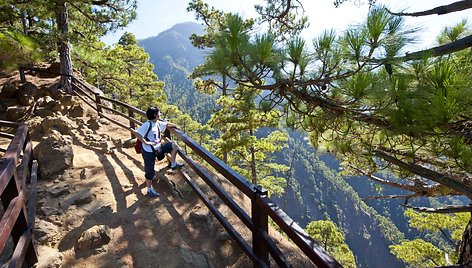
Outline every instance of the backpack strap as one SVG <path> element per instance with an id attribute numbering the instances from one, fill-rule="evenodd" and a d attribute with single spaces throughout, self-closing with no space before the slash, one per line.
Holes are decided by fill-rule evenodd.
<path id="1" fill-rule="evenodd" d="M 151 121 L 147 121 L 149 122 L 149 128 L 148 128 L 146 133 L 144 137 L 144 138 L 147 142 L 148 140 L 147 136 L 150 131 L 152 126 L 152 122 Z"/>

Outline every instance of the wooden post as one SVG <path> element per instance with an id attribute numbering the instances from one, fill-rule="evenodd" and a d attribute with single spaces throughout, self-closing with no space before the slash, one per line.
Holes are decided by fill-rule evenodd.
<path id="1" fill-rule="evenodd" d="M 95 95 L 97 111 L 99 115 L 102 119 L 103 116 L 102 115 L 102 107 L 100 106 L 101 104 L 101 98 L 99 93 L 94 93 Z"/>
<path id="2" fill-rule="evenodd" d="M 256 199 L 263 196 L 267 196 L 267 191 L 260 186 L 256 186 L 254 198 L 251 202 L 251 207 L 252 221 L 254 225 L 253 236 L 253 253 L 264 263 L 254 263 L 254 268 L 258 268 L 263 266 L 264 264 L 268 267 L 270 267 L 269 258 L 269 253 L 265 245 L 264 241 L 264 237 L 261 232 L 262 231 L 268 232 L 268 214 L 263 210 L 258 207 L 256 203 Z"/>
<path id="3" fill-rule="evenodd" d="M 134 118 L 134 111 L 132 109 L 128 108 L 128 113 L 129 117 Z M 135 129 L 135 124 L 133 120 L 129 120 L 130 124 L 130 128 Z M 133 139 L 135 137 L 134 133 L 131 132 L 131 138 Z"/>

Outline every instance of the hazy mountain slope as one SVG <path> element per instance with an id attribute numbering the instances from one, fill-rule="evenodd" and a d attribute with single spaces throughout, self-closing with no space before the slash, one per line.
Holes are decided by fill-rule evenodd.
<path id="1" fill-rule="evenodd" d="M 143 47 L 150 56 L 150 61 L 154 66 L 154 71 L 160 80 L 165 82 L 164 90 L 168 98 L 169 102 L 178 106 L 180 110 L 189 114 L 198 121 L 205 122 L 209 119 L 209 113 L 214 105 L 215 98 L 194 90 L 193 83 L 187 77 L 194 67 L 202 63 L 205 55 L 204 51 L 193 46 L 189 38 L 192 33 L 203 34 L 203 27 L 199 24 L 187 22 L 187 23 L 178 24 L 154 37 L 138 41 L 139 45 Z"/>
<path id="2" fill-rule="evenodd" d="M 337 171 L 321 160 L 313 147 L 307 145 L 300 133 L 291 132 L 288 149 L 277 156 L 278 160 L 288 164 L 287 159 L 294 159 L 292 176 L 289 177 L 289 186 L 287 190 L 287 195 L 272 198 L 295 220 L 302 226 L 306 226 L 310 222 L 314 220 L 330 219 L 339 227 L 341 227 L 346 236 L 346 241 L 355 256 L 358 267 L 401 267 L 405 266 L 390 254 L 388 246 L 402 239 L 403 235 L 389 219 L 382 216 L 362 201 L 352 187 L 339 175 Z"/>

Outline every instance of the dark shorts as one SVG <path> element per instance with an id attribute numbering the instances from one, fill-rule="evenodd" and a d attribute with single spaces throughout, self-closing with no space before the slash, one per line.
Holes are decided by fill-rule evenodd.
<path id="1" fill-rule="evenodd" d="M 142 150 L 142 154 L 144 162 L 145 176 L 146 179 L 151 180 L 155 177 L 155 168 L 154 170 L 155 165 L 156 155 L 155 156 L 153 152 L 147 152 L 144 150 Z M 172 142 L 170 142 L 163 144 L 160 148 L 160 152 L 164 153 L 170 153 L 172 150 Z"/>
<path id="2" fill-rule="evenodd" d="M 168 142 L 166 143 L 161 145 L 160 147 L 160 151 L 164 153 L 170 153 L 172 150 L 172 142 Z"/>

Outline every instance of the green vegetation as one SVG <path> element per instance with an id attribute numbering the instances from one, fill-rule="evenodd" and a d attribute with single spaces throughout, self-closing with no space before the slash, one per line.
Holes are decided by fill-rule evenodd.
<path id="1" fill-rule="evenodd" d="M 435 238 L 435 235 L 444 236 L 446 243 L 431 243 L 419 238 L 413 240 L 405 241 L 400 244 L 390 246 L 392 253 L 411 267 L 418 267 L 443 266 L 458 262 L 459 255 L 458 246 L 465 228 L 470 218 L 470 214 L 466 213 L 446 214 L 439 214 L 419 213 L 409 208 L 404 214 L 411 219 L 409 219 L 410 226 L 424 232 L 433 235 L 429 237 Z"/>
<path id="2" fill-rule="evenodd" d="M 323 220 L 318 221 L 313 221 L 308 224 L 305 230 L 312 238 L 316 241 L 331 255 L 344 267 L 355 268 L 356 266 L 354 256 L 352 252 L 344 241 L 345 237 L 333 223 L 334 222 Z"/>
<path id="3" fill-rule="evenodd" d="M 256 106 L 255 99 L 260 92 L 252 90 L 242 85 L 232 91 L 232 95 L 223 95 L 219 98 L 218 103 L 221 108 L 213 114 L 209 122 L 210 126 L 221 131 L 221 136 L 214 141 L 215 154 L 220 157 L 226 156 L 227 163 L 243 176 L 251 179 L 253 184 L 260 185 L 269 190 L 269 194 L 282 194 L 286 181 L 280 174 L 286 171 L 288 167 L 274 162 L 271 154 L 279 151 L 286 146 L 287 139 L 286 134 L 280 131 L 274 131 L 265 137 L 256 134 L 259 129 L 265 127 L 274 127 L 278 125 L 280 114 L 276 111 L 265 111 Z"/>
<path id="4" fill-rule="evenodd" d="M 39 47 L 35 40 L 23 34 L 13 30 L 5 29 L 0 29 L 0 70 L 4 69 L 10 71 L 18 67 L 19 64 L 23 64 L 38 61 L 40 58 Z"/>

